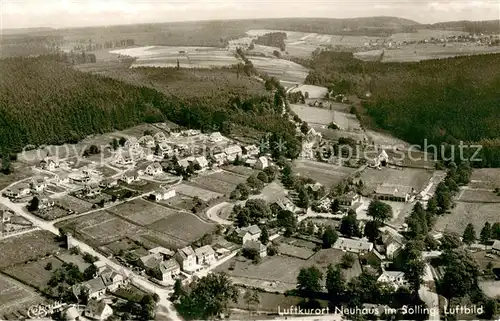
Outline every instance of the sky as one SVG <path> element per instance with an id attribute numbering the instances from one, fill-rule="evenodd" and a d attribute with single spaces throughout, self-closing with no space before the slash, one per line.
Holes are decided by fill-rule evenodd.
<path id="1" fill-rule="evenodd" d="M 0 0 L 0 28 L 50 27 L 55 28 L 159 22 L 186 21 L 221 19 L 267 18 L 290 17 L 311 17 L 344 18 L 375 16 L 395 16 L 414 20 L 423 23 L 458 20 L 481 20 L 500 19 L 500 0 L 470 0 L 386 0 L 382 1 L 370 0 L 131 0 L 28 0 L 24 1 L 10 0 Z"/>

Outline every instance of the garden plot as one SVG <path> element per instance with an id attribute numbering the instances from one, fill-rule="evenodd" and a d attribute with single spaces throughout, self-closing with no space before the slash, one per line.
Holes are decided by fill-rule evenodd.
<path id="1" fill-rule="evenodd" d="M 79 231 L 84 237 L 90 239 L 97 244 L 107 244 L 128 236 L 131 236 L 139 232 L 142 229 L 138 226 L 130 223 L 122 219 L 113 216 L 113 218 L 97 225 L 88 227 Z"/>
<path id="2" fill-rule="evenodd" d="M 301 176 L 307 178 L 311 178 L 316 181 L 328 188 L 332 186 L 336 185 L 353 173 L 357 169 L 350 168 L 324 163 L 307 160 L 295 160 L 293 164 L 294 170 L 297 173 Z"/>
<path id="3" fill-rule="evenodd" d="M 230 183 L 237 185 L 241 183 L 247 182 L 246 181 L 247 177 L 229 172 L 215 172 L 215 173 L 208 175 L 212 178 L 213 178 Z"/>
<path id="4" fill-rule="evenodd" d="M 145 226 L 155 222 L 161 219 L 166 218 L 171 215 L 175 215 L 176 211 L 160 205 L 141 199 L 135 199 L 137 200 L 130 201 L 108 209 L 109 212 L 113 213 L 132 221 L 138 225 Z"/>
<path id="5" fill-rule="evenodd" d="M 149 229 L 183 240 L 190 243 L 200 238 L 205 234 L 211 232 L 215 229 L 215 225 L 206 223 L 193 214 L 185 212 L 177 212 L 177 213 L 168 217 L 155 222 L 149 226 Z"/>
<path id="6" fill-rule="evenodd" d="M 217 179 L 208 175 L 204 176 L 199 176 L 192 180 L 195 184 L 201 188 L 210 190 L 219 193 L 217 194 L 229 195 L 235 188 L 237 184 L 231 183 Z"/>
<path id="7" fill-rule="evenodd" d="M 500 189 L 500 169 L 496 168 L 485 168 L 483 169 L 474 169 L 471 176 L 471 180 L 468 186 L 472 188 L 482 189 L 493 190 L 498 187 Z"/>
<path id="8" fill-rule="evenodd" d="M 45 288 L 52 277 L 53 271 L 62 266 L 63 262 L 55 257 L 49 257 L 25 264 L 20 264 L 11 267 L 4 270 L 5 273 L 34 287 L 41 290 Z M 52 267 L 51 270 L 47 270 L 46 267 L 49 262 Z"/>
<path id="9" fill-rule="evenodd" d="M 77 213 L 83 213 L 87 212 L 91 210 L 93 206 L 93 204 L 91 203 L 70 195 L 64 195 L 62 196 L 53 198 L 54 202 L 61 207 L 68 210 L 71 210 Z"/>
<path id="10" fill-rule="evenodd" d="M 457 199 L 458 202 L 467 202 L 490 203 L 498 203 L 500 209 L 500 195 L 492 191 L 482 190 L 477 190 L 466 188 L 459 192 Z"/>
<path id="11" fill-rule="evenodd" d="M 0 275 L 0 318 L 7 319 L 10 315 L 12 320 L 12 313 L 21 314 L 26 314 L 27 309 L 31 306 L 43 302 L 43 298 L 24 285 L 4 275 Z"/>
<path id="12" fill-rule="evenodd" d="M 38 230 L 32 232 L 7 238 L 0 241 L 0 268 L 4 268 L 10 266 L 26 262 L 27 261 L 37 259 L 52 254 L 62 249 L 56 241 L 56 236 L 48 231 Z"/>
<path id="13" fill-rule="evenodd" d="M 163 247 L 175 250 L 186 246 L 190 244 L 190 242 L 185 241 L 181 239 L 156 231 L 149 230 L 140 233 L 129 238 L 135 241 L 139 242 L 150 248 L 153 248 L 157 246 L 163 246 Z"/>
<path id="14" fill-rule="evenodd" d="M 207 202 L 213 199 L 223 196 L 223 194 L 213 191 L 216 186 L 212 186 L 211 190 L 209 190 L 191 185 L 181 184 L 175 187 L 176 193 L 188 196 L 193 198 L 198 197 L 203 200 Z M 208 182 L 208 180 L 201 177 L 196 177 L 193 181 L 199 185 L 203 185 L 204 187 L 204 182 Z"/>
<path id="15" fill-rule="evenodd" d="M 255 170 L 250 167 L 242 166 L 228 165 L 223 167 L 223 170 L 227 172 L 231 172 L 248 177 L 249 177 L 259 172 L 257 171 L 259 170 Z"/>

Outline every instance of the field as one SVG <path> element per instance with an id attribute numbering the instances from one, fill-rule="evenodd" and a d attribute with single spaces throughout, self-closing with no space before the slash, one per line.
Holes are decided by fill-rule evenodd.
<path id="1" fill-rule="evenodd" d="M 29 307 L 36 304 L 41 303 L 45 300 L 41 297 L 22 284 L 14 280 L 3 275 L 0 275 L 0 317 L 2 320 L 11 319 L 20 319 L 20 315 L 26 316 L 26 312 Z"/>
<path id="2" fill-rule="evenodd" d="M 487 189 L 492 190 L 500 186 L 500 169 L 490 168 L 485 168 L 483 169 L 474 169 L 471 178 L 469 185 L 472 188 L 476 188 Z"/>
<path id="3" fill-rule="evenodd" d="M 171 215 L 175 215 L 176 211 L 154 203 L 141 199 L 135 199 L 137 200 L 130 201 L 108 209 L 108 211 L 114 213 L 127 219 L 132 221 L 138 225 L 142 226 L 146 226 Z"/>
<path id="4" fill-rule="evenodd" d="M 0 241 L 0 268 L 3 268 L 39 258 L 61 250 L 61 248 L 55 240 L 56 236 L 50 232 L 37 230 L 32 232 L 7 238 Z"/>
<path id="5" fill-rule="evenodd" d="M 273 181 L 265 186 L 259 194 L 255 195 L 250 195 L 249 198 L 252 199 L 256 198 L 257 199 L 263 199 L 268 202 L 271 203 L 276 201 L 285 197 L 287 193 L 286 190 L 279 181 Z"/>
<path id="6" fill-rule="evenodd" d="M 411 33 L 396 33 L 390 36 L 388 39 L 390 41 L 402 42 L 407 41 L 418 41 L 422 40 L 429 39 L 433 37 L 437 39 L 445 38 L 451 36 L 469 35 L 468 33 L 459 31 L 445 30 L 421 29 L 417 32 Z"/>
<path id="7" fill-rule="evenodd" d="M 365 186 L 365 191 L 369 193 L 373 192 L 380 184 L 396 185 L 413 187 L 417 193 L 423 190 L 427 185 L 433 174 L 433 172 L 429 170 L 408 168 L 400 169 L 384 168 L 380 170 L 377 169 L 367 168 L 361 174 L 360 178 L 363 182 Z"/>
<path id="8" fill-rule="evenodd" d="M 326 187 L 329 188 L 336 185 L 349 176 L 355 169 L 324 163 L 306 160 L 295 160 L 293 164 L 293 170 L 301 176 L 312 179 L 322 184 Z"/>
<path id="9" fill-rule="evenodd" d="M 26 264 L 20 264 L 16 265 L 4 270 L 5 273 L 34 287 L 40 290 L 46 287 L 53 274 L 53 271 L 62 266 L 63 262 L 55 257 L 48 257 L 50 258 L 45 258 Z M 49 262 L 52 264 L 52 270 L 46 270 L 45 267 Z"/>
<path id="10" fill-rule="evenodd" d="M 271 77 L 275 77 L 283 82 L 294 83 L 300 84 L 303 83 L 308 74 L 308 69 L 294 62 L 287 60 L 275 58 L 261 57 L 257 57 L 251 56 L 247 58 L 249 58 L 252 62 L 254 66 L 259 72 L 264 73 Z"/>
<path id="11" fill-rule="evenodd" d="M 267 257 L 260 263 L 256 265 L 251 262 L 240 257 L 238 257 L 223 264 L 216 268 L 216 271 L 225 272 L 237 280 L 247 280 L 252 284 L 257 281 L 272 288 L 276 291 L 284 291 L 288 289 L 294 289 L 296 286 L 296 279 L 301 268 L 315 265 L 324 272 L 329 264 L 334 264 L 339 263 L 344 253 L 342 251 L 333 249 L 325 249 L 318 252 L 307 260 L 304 260 L 287 256 L 277 256 Z M 357 259 L 352 269 L 344 270 L 345 275 L 348 280 L 361 274 L 361 267 Z M 234 263 L 234 271 L 228 268 Z M 278 265 L 281 268 L 277 269 Z"/>
<path id="12" fill-rule="evenodd" d="M 456 202 L 456 207 L 452 210 L 451 214 L 447 214 L 438 217 L 435 227 L 435 230 L 440 231 L 449 231 L 458 233 L 462 235 L 467 224 L 472 223 L 478 236 L 485 222 L 489 222 L 492 224 L 500 221 L 499 212 L 499 204 Z"/>
<path id="13" fill-rule="evenodd" d="M 184 184 L 180 184 L 175 187 L 176 193 L 184 195 L 191 197 L 198 197 L 203 200 L 208 202 L 213 199 L 223 196 L 223 194 L 212 191 L 216 186 L 212 186 L 211 190 L 209 190 L 190 185 Z M 202 179 L 202 176 L 193 180 L 198 184 L 204 185 L 205 184 L 198 182 L 201 181 L 203 182 L 207 180 Z"/>
<path id="14" fill-rule="evenodd" d="M 434 44 L 428 43 L 426 44 L 417 44 L 405 45 L 398 49 L 385 50 L 382 62 L 414 62 L 431 59 L 435 59 L 466 55 L 494 53 L 500 52 L 500 47 L 496 46 L 490 47 L 482 45 L 480 46 L 474 44 L 464 43 L 449 43 L 444 46 L 441 44 Z M 371 50 L 363 52 L 356 52 L 355 57 L 361 60 L 368 61 L 378 60 L 383 50 Z"/>
<path id="15" fill-rule="evenodd" d="M 191 180 L 197 185 L 204 189 L 207 189 L 216 192 L 220 194 L 228 195 L 236 188 L 237 184 L 229 182 L 233 177 L 234 180 L 234 174 L 227 173 L 225 180 L 217 179 L 224 177 L 220 175 L 216 176 L 212 176 L 215 174 L 201 176 L 194 178 L 196 179 Z"/>
<path id="16" fill-rule="evenodd" d="M 462 190 L 457 197 L 457 201 L 464 202 L 473 202 L 494 203 L 498 203 L 500 207 L 500 196 L 495 193 L 491 191 L 483 190 L 476 190 L 467 188 Z"/>
<path id="17" fill-rule="evenodd" d="M 158 246 L 162 246 L 166 248 L 172 249 L 176 249 L 181 248 L 187 246 L 190 242 L 159 232 L 155 231 L 148 230 L 130 237 L 131 240 L 137 241 L 146 246 L 152 248 Z"/>
<path id="18" fill-rule="evenodd" d="M 361 127 L 359 121 L 355 115 L 346 113 L 341 111 L 331 110 L 327 108 L 311 107 L 305 105 L 291 104 L 290 106 L 293 112 L 294 112 L 304 121 L 311 125 L 327 125 L 333 122 L 339 126 L 342 130 L 341 134 L 344 134 L 343 130 L 352 131 L 360 131 Z"/>
<path id="19" fill-rule="evenodd" d="M 68 210 L 72 210 L 77 213 L 83 213 L 91 210 L 93 205 L 92 203 L 83 200 L 70 195 L 63 195 L 63 196 L 56 198 L 53 199 L 55 203 L 59 205 L 61 207 Z"/>
<path id="20" fill-rule="evenodd" d="M 232 172 L 237 174 L 249 177 L 258 172 L 258 170 L 252 169 L 253 168 L 242 166 L 228 165 L 223 167 L 224 171 L 228 172 Z"/>
<path id="21" fill-rule="evenodd" d="M 281 243 L 279 246 L 279 254 L 294 257 L 301 259 L 306 260 L 316 253 L 315 252 L 311 250 L 306 248 L 300 247 L 285 243 Z"/>
<path id="22" fill-rule="evenodd" d="M 72 263 L 79 267 L 79 268 L 82 272 L 91 265 L 89 264 L 91 263 L 86 262 L 83 258 L 82 256 L 72 254 L 67 251 L 58 255 L 57 256 L 58 259 L 64 262 L 68 263 Z"/>
<path id="23" fill-rule="evenodd" d="M 323 99 L 328 92 L 328 89 L 325 87 L 316 86 L 312 85 L 302 85 L 295 87 L 288 92 L 292 93 L 297 92 L 302 92 L 305 96 L 305 92 L 309 93 L 308 94 L 308 98 L 311 99 Z"/>
<path id="24" fill-rule="evenodd" d="M 205 234 L 211 232 L 215 229 L 214 225 L 206 223 L 193 214 L 185 212 L 177 212 L 177 213 L 153 223 L 148 227 L 151 229 L 182 240 L 190 243 L 200 238 Z"/>

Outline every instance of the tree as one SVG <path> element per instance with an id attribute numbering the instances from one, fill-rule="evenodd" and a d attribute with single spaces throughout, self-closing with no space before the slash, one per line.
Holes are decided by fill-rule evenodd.
<path id="1" fill-rule="evenodd" d="M 260 302 L 260 297 L 257 291 L 256 291 L 249 289 L 247 290 L 246 291 L 244 297 L 245 302 L 247 303 L 249 312 L 251 312 L 251 311 L 250 307 L 253 305 L 258 305 Z"/>
<path id="2" fill-rule="evenodd" d="M 491 232 L 491 238 L 498 240 L 500 239 L 500 222 L 496 222 L 492 225 Z"/>
<path id="3" fill-rule="evenodd" d="M 91 264 L 84 270 L 83 275 L 83 276 L 85 280 L 89 280 L 93 279 L 96 275 L 98 271 L 95 265 L 93 264 Z"/>
<path id="4" fill-rule="evenodd" d="M 347 253 L 342 256 L 341 263 L 342 268 L 348 269 L 353 267 L 355 261 L 355 257 L 350 253 Z"/>
<path id="5" fill-rule="evenodd" d="M 489 320 L 493 320 L 494 316 L 498 313 L 498 305 L 496 301 L 492 299 L 487 299 L 484 305 L 484 312 L 482 316 L 485 319 Z"/>
<path id="6" fill-rule="evenodd" d="M 153 320 L 155 319 L 155 315 L 156 303 L 152 294 L 147 294 L 142 297 L 140 304 L 142 308 L 141 315 L 145 320 Z"/>
<path id="7" fill-rule="evenodd" d="M 28 206 L 28 211 L 33 212 L 38 210 L 39 208 L 40 201 L 38 197 L 36 195 L 30 202 Z"/>
<path id="8" fill-rule="evenodd" d="M 471 245 L 476 239 L 476 234 L 474 228 L 474 227 L 470 222 L 466 227 L 463 234 L 463 242 L 468 245 Z"/>
<path id="9" fill-rule="evenodd" d="M 485 244 L 490 240 L 492 231 L 491 226 L 489 222 L 486 222 L 483 227 L 480 233 L 480 239 L 481 243 Z"/>
<path id="10" fill-rule="evenodd" d="M 262 171 L 258 173 L 257 178 L 258 179 L 264 183 L 268 183 L 269 182 L 269 178 L 265 172 L 263 171 Z"/>
<path id="11" fill-rule="evenodd" d="M 345 236 L 350 237 L 359 237 L 361 233 L 360 234 L 359 226 L 358 222 L 356 218 L 356 214 L 352 215 L 351 213 L 342 218 L 340 228 L 340 233 Z"/>
<path id="12" fill-rule="evenodd" d="M 441 260 L 444 264 L 444 268 L 445 272 L 440 283 L 441 291 L 445 297 L 449 299 L 457 297 L 462 297 L 466 295 L 472 295 L 475 293 L 479 293 L 478 278 L 480 274 L 478 265 L 472 257 L 466 251 L 458 249 L 453 250 L 445 250 L 441 256 Z"/>
<path id="13" fill-rule="evenodd" d="M 280 210 L 277 215 L 277 222 L 278 226 L 282 227 L 295 229 L 297 225 L 297 220 L 296 215 L 292 211 L 286 210 Z"/>
<path id="14" fill-rule="evenodd" d="M 183 295 L 185 294 L 182 282 L 180 279 L 176 279 L 176 280 L 173 287 L 174 291 L 172 295 L 172 300 L 175 301 Z"/>
<path id="15" fill-rule="evenodd" d="M 323 243 L 323 248 L 331 248 L 338 238 L 338 235 L 336 231 L 330 226 L 328 226 L 325 230 L 322 237 Z"/>
<path id="16" fill-rule="evenodd" d="M 223 273 L 211 273 L 206 276 L 192 282 L 189 288 L 185 293 L 181 295 L 179 303 L 177 305 L 178 311 L 188 319 L 210 319 L 217 316 L 227 311 L 229 301 L 237 302 L 239 294 L 237 289 L 232 283 L 229 277 Z"/>
<path id="17" fill-rule="evenodd" d="M 339 266 L 334 266 L 330 264 L 328 267 L 326 275 L 326 287 L 332 301 L 335 301 L 342 297 L 346 289 L 346 281 Z"/>
<path id="18" fill-rule="evenodd" d="M 117 139 L 115 138 L 114 137 L 110 144 L 113 149 L 113 150 L 117 150 L 120 145 Z"/>
<path id="19" fill-rule="evenodd" d="M 444 233 L 443 236 L 440 241 L 441 241 L 441 247 L 444 251 L 445 250 L 455 249 L 461 246 L 461 242 L 459 236 L 453 233 Z"/>
<path id="20" fill-rule="evenodd" d="M 128 140 L 124 137 L 120 137 L 119 142 L 118 140 L 119 145 L 123 147 L 127 141 Z"/>
<path id="21" fill-rule="evenodd" d="M 52 270 L 52 264 L 53 263 L 49 262 L 45 265 L 45 270 L 49 270 L 48 271 Z"/>
<path id="22" fill-rule="evenodd" d="M 308 123 L 304 121 L 305 122 L 302 122 L 300 129 L 303 134 L 307 134 L 309 130 L 309 128 Z"/>
<path id="23" fill-rule="evenodd" d="M 262 171 L 267 175 L 268 179 L 268 182 L 273 182 L 271 181 L 275 180 L 278 171 L 277 168 L 275 166 L 268 166 Z"/>
<path id="24" fill-rule="evenodd" d="M 322 287 L 321 282 L 323 275 L 321 271 L 315 266 L 312 266 L 308 268 L 301 268 L 301 269 L 297 278 L 297 289 L 307 295 L 311 295 L 311 294 L 316 292 L 320 292 Z"/>
<path id="25" fill-rule="evenodd" d="M 298 200 L 297 205 L 302 208 L 308 208 L 309 206 L 310 201 L 309 196 L 305 188 L 302 187 L 299 192 L 298 196 Z"/>
<path id="26" fill-rule="evenodd" d="M 9 155 L 8 157 L 8 153 L 3 152 L 2 155 L 2 168 L 1 172 L 6 175 L 8 175 L 12 172 L 11 165 L 11 161 Z"/>
<path id="27" fill-rule="evenodd" d="M 393 215 L 391 206 L 378 200 L 374 200 L 369 204 L 368 208 L 367 215 L 370 216 L 376 221 L 383 223 L 387 221 L 392 218 Z"/>
<path id="28" fill-rule="evenodd" d="M 261 235 L 259 239 L 265 246 L 269 241 L 269 235 L 268 230 L 266 226 L 264 226 L 261 231 Z"/>
<path id="29" fill-rule="evenodd" d="M 422 258 L 422 254 L 421 250 L 422 246 L 418 241 L 409 241 L 406 245 L 402 252 L 402 256 L 405 263 L 402 267 L 402 271 L 404 272 L 404 276 L 409 285 L 409 287 L 415 297 L 418 297 L 418 293 L 420 286 L 423 281 L 423 277 L 425 273 L 425 264 Z"/>
<path id="30" fill-rule="evenodd" d="M 340 209 L 340 203 L 338 199 L 336 198 L 331 202 L 330 207 L 330 209 L 332 214 L 336 214 Z"/>
<path id="31" fill-rule="evenodd" d="M 247 180 L 248 186 L 253 189 L 255 190 L 259 190 L 260 191 L 264 186 L 263 182 L 260 180 L 255 176 L 250 176 Z"/>
<path id="32" fill-rule="evenodd" d="M 364 236 L 368 238 L 370 242 L 375 242 L 380 236 L 380 232 L 379 230 L 380 224 L 378 221 L 372 220 L 367 222 L 366 223 L 364 229 Z"/>

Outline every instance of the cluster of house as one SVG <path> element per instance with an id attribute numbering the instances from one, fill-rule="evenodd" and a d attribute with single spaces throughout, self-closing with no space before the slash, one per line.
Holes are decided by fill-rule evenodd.
<path id="1" fill-rule="evenodd" d="M 139 258 L 139 266 L 146 271 L 150 272 L 149 274 L 154 276 L 157 281 L 163 284 L 172 284 L 183 272 L 189 275 L 215 263 L 223 254 L 215 251 L 210 245 L 206 245 L 194 249 L 190 246 L 179 249 L 175 252 L 163 247 L 157 247 L 149 250 L 148 254 Z"/>
<path id="2" fill-rule="evenodd" d="M 315 153 L 314 146 L 320 143 L 322 139 L 322 134 L 317 132 L 314 128 L 310 128 L 308 132 L 304 135 L 301 131 L 299 125 L 296 129 L 298 135 L 299 135 L 303 136 L 301 153 L 300 151 L 299 157 L 305 159 L 315 159 Z"/>
<path id="3" fill-rule="evenodd" d="M 260 258 L 267 256 L 267 246 L 262 243 L 260 239 L 262 232 L 260 228 L 256 225 L 249 226 L 228 231 L 229 236 L 234 242 L 243 246 L 243 249 L 255 251 Z M 270 236 L 270 241 L 274 237 Z"/>
<path id="4" fill-rule="evenodd" d="M 30 229 L 33 227 L 32 223 L 21 216 L 17 215 L 11 210 L 4 210 L 0 209 L 0 236 L 5 236 L 10 233 L 15 233 L 23 230 Z"/>
<path id="5" fill-rule="evenodd" d="M 37 195 L 43 192 L 47 185 L 47 180 L 43 177 L 33 177 L 27 182 L 22 182 L 11 187 L 6 189 L 3 194 L 3 196 L 13 199 L 22 199 L 32 195 Z"/>

